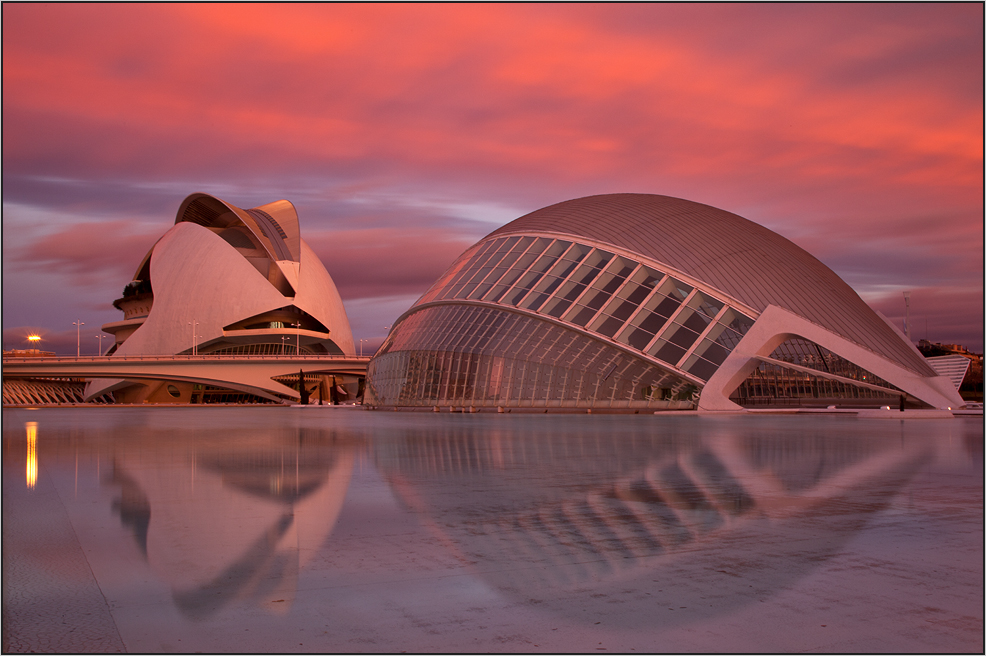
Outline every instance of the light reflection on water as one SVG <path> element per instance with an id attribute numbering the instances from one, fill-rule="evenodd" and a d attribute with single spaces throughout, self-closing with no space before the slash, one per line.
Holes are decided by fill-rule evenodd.
<path id="1" fill-rule="evenodd" d="M 421 572 L 465 572 L 507 599 L 560 598 L 573 594 L 604 597 L 637 580 L 671 580 L 685 564 L 700 572 L 688 584 L 720 592 L 715 614 L 750 602 L 750 597 L 729 592 L 730 580 L 755 580 L 760 597 L 785 588 L 832 556 L 931 463 L 981 473 L 982 425 L 976 420 L 908 422 L 832 417 L 689 417 L 440 415 L 373 413 L 351 410 L 225 409 L 113 409 L 3 413 L 5 469 L 26 461 L 13 456 L 26 431 L 27 488 L 34 488 L 39 463 L 61 495 L 75 497 L 68 505 L 74 525 L 99 522 L 99 506 L 117 519 L 100 542 L 122 550 L 125 541 L 141 555 L 138 560 L 119 559 L 120 567 L 146 568 L 170 590 L 173 605 L 186 619 L 203 622 L 230 608 L 257 607 L 276 617 L 291 613 L 308 570 L 322 583 L 330 580 L 340 554 L 357 554 L 366 572 L 385 570 L 398 554 L 427 553 L 434 558 Z M 354 477 L 373 483 L 395 513 L 414 519 L 418 532 L 397 547 L 381 537 L 387 526 L 360 527 L 374 517 L 354 517 L 343 535 L 333 535 Z M 359 508 L 366 484 L 348 501 Z"/>
<path id="2" fill-rule="evenodd" d="M 36 444 L 37 426 L 37 422 L 25 422 L 26 436 L 26 484 L 29 489 L 33 489 L 36 483 L 37 475 L 37 465 Z"/>

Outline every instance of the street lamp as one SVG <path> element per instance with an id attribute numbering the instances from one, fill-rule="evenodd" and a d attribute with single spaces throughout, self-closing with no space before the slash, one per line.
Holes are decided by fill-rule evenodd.
<path id="1" fill-rule="evenodd" d="M 905 303 L 905 334 L 909 343 L 911 340 L 911 328 L 909 314 L 909 301 L 911 293 L 910 291 L 904 291 L 903 295 Z"/>
<path id="2" fill-rule="evenodd" d="M 285 355 L 285 344 L 286 336 L 282 335 L 281 337 L 282 343 L 282 349 L 280 353 L 282 357 Z"/>
<path id="3" fill-rule="evenodd" d="M 103 354 L 102 350 L 101 341 L 104 336 L 103 334 L 99 334 L 95 336 L 99 339 L 98 355 L 102 356 L 101 355 Z"/>
<path id="4" fill-rule="evenodd" d="M 193 356 L 197 354 L 197 348 L 196 337 L 197 339 L 196 331 L 196 327 L 200 323 L 194 320 L 187 322 L 192 328 L 192 354 Z"/>
<path id="5" fill-rule="evenodd" d="M 368 340 L 361 338 L 360 341 L 360 355 L 362 358 L 363 354 L 363 342 Z"/>
<path id="6" fill-rule="evenodd" d="M 297 329 L 297 334 L 296 355 L 300 355 L 300 327 L 301 325 L 300 322 L 291 325 Z"/>
<path id="7" fill-rule="evenodd" d="M 86 324 L 79 319 L 72 324 L 77 326 L 77 358 L 80 357 L 80 345 L 81 344 L 80 337 L 80 332 L 81 326 Z"/>

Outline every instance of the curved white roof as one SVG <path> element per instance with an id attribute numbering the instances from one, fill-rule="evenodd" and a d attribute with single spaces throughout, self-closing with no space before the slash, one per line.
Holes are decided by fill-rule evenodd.
<path id="1" fill-rule="evenodd" d="M 735 214 L 703 204 L 667 196 L 629 193 L 592 196 L 562 202 L 527 214 L 489 234 L 484 240 L 515 233 L 543 233 L 578 236 L 637 253 L 700 280 L 761 313 L 770 305 L 779 306 L 923 376 L 936 376 L 934 370 L 879 316 L 838 275 L 806 251 L 780 235 Z"/>
<path id="2" fill-rule="evenodd" d="M 115 350 L 118 355 L 178 353 L 188 349 L 192 341 L 189 323 L 194 321 L 198 344 L 222 338 L 227 326 L 290 305 L 308 314 L 329 330 L 333 342 L 348 356 L 355 353 L 351 330 L 344 306 L 333 281 L 318 257 L 300 237 L 297 213 L 289 201 L 278 201 L 246 211 L 209 195 L 198 193 L 190 196 L 182 203 L 175 224 L 153 247 L 138 269 L 136 276 L 149 275 L 153 289 L 153 304 L 147 319 Z M 251 261 L 259 258 L 276 268 L 265 277 Z"/>

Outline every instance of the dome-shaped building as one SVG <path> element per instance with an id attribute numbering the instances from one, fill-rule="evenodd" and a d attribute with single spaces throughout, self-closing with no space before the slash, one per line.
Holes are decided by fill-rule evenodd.
<path id="1" fill-rule="evenodd" d="M 612 194 L 570 200 L 530 213 L 493 232 L 465 252 L 397 322 L 368 368 L 366 404 L 384 407 L 559 408 L 637 411 L 644 409 L 736 410 L 743 406 L 876 406 L 897 403 L 902 396 L 925 407 L 959 407 L 963 403 L 954 387 L 932 369 L 918 351 L 891 323 L 875 312 L 831 270 L 801 248 L 772 231 L 729 212 L 682 199 L 646 194 Z"/>
<path id="2" fill-rule="evenodd" d="M 297 211 L 291 202 L 282 200 L 245 210 L 206 194 L 198 193 L 188 196 L 180 206 L 174 224 L 150 249 L 114 306 L 125 314 L 123 320 L 102 326 L 117 339 L 106 355 L 117 356 L 152 355 L 277 355 L 287 353 L 318 355 L 355 355 L 351 329 L 341 298 L 325 267 L 301 236 Z M 87 398 L 113 389 L 118 399 L 139 403 L 156 393 L 145 382 L 102 379 L 89 382 Z M 161 401 L 187 401 L 192 386 L 174 383 L 170 396 L 160 392 Z"/>

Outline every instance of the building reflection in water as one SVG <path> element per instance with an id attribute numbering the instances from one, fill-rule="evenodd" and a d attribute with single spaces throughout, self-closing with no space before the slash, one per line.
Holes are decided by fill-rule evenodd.
<path id="1" fill-rule="evenodd" d="M 37 422 L 25 422 L 27 444 L 26 447 L 26 484 L 28 489 L 32 489 L 35 487 L 37 478 L 37 450 L 36 446 L 37 430 Z"/>
<path id="2" fill-rule="evenodd" d="M 353 445 L 335 439 L 333 433 L 303 428 L 272 430 L 246 431 L 220 439 L 178 434 L 166 441 L 141 440 L 139 448 L 121 449 L 114 455 L 112 471 L 103 482 L 120 489 L 112 507 L 132 535 L 154 573 L 172 588 L 174 601 L 185 616 L 204 620 L 236 600 L 253 602 L 276 614 L 287 612 L 295 597 L 300 568 L 323 546 L 339 514 L 355 461 Z"/>
<path id="3" fill-rule="evenodd" d="M 80 443 L 102 467 L 102 491 L 154 574 L 169 587 L 175 605 L 185 617 L 204 621 L 226 608 L 251 605 L 282 615 L 295 603 L 301 571 L 314 557 L 355 553 L 403 575 L 390 542 L 383 542 L 374 531 L 347 532 L 345 544 L 331 545 L 329 538 L 342 510 L 357 458 L 374 464 L 383 481 L 374 474 L 364 480 L 389 487 L 400 504 L 427 532 L 407 534 L 401 562 L 424 562 L 414 556 L 429 550 L 454 557 L 460 567 L 509 597 L 529 599 L 611 593 L 639 576 L 719 595 L 716 611 L 752 601 L 748 587 L 761 597 L 783 589 L 833 555 L 950 441 L 930 438 L 916 428 L 868 433 L 865 420 L 828 418 L 815 424 L 800 418 L 746 418 L 734 419 L 615 417 L 424 416 L 404 418 L 391 413 L 357 413 L 330 427 L 290 427 L 272 420 L 236 427 L 214 421 L 133 424 L 128 417 L 114 428 L 75 433 L 60 442 L 55 431 L 44 442 L 46 467 L 77 453 Z M 37 477 L 36 423 L 27 422 L 28 487 Z"/>
<path id="4" fill-rule="evenodd" d="M 675 563 L 708 561 L 710 592 L 722 581 L 748 576 L 763 593 L 776 592 L 830 556 L 876 511 L 882 509 L 933 453 L 928 440 L 868 439 L 858 434 L 841 438 L 826 434 L 827 429 L 776 432 L 743 431 L 743 420 L 727 424 L 699 424 L 717 428 L 711 437 L 624 435 L 588 431 L 556 437 L 496 431 L 483 436 L 470 428 L 407 432 L 402 440 L 377 446 L 373 452 L 379 468 L 408 508 L 422 515 L 444 544 L 495 588 L 517 597 L 534 598 L 571 593 L 600 593 L 638 576 L 673 576 Z"/>

